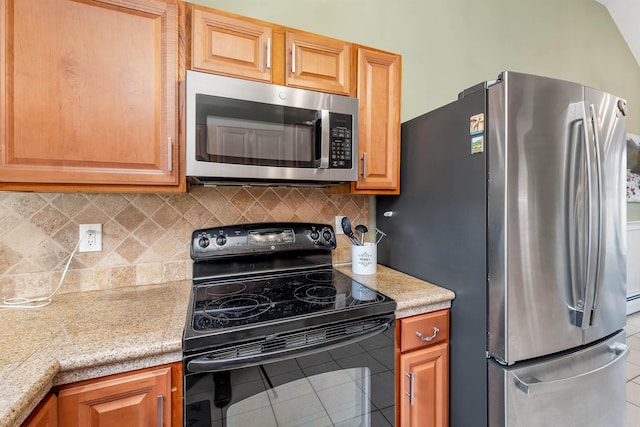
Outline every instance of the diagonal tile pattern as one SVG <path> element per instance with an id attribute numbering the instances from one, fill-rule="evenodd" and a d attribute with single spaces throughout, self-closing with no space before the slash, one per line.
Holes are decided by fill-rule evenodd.
<path id="1" fill-rule="evenodd" d="M 149 193 L 42 193 L 0 192 L 0 297 L 15 296 L 38 296 L 49 292 L 56 287 L 63 268 L 78 239 L 78 225 L 82 223 L 103 223 L 103 251 L 98 253 L 76 253 L 60 293 L 159 283 L 192 277 L 189 250 L 190 233 L 195 229 L 235 223 L 279 221 L 303 221 L 333 224 L 335 215 L 347 215 L 355 223 L 367 224 L 368 212 L 367 196 L 344 194 L 327 194 L 326 190 L 313 188 L 274 188 L 217 187 L 213 188 L 195 188 L 186 193 L 175 194 Z M 338 236 L 338 247 L 334 254 L 334 263 L 350 262 L 350 247 L 347 237 Z"/>

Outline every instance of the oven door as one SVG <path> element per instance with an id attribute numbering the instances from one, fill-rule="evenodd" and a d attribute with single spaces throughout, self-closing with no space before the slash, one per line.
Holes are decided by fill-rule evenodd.
<path id="1" fill-rule="evenodd" d="M 239 355 L 240 362 L 232 363 L 230 370 L 215 362 L 207 372 L 207 357 L 202 355 L 194 358 L 185 358 L 185 398 L 184 425 L 192 427 L 223 426 L 227 427 L 324 426 L 395 426 L 395 393 L 394 344 L 395 323 L 392 318 L 384 326 L 348 339 L 322 345 L 310 345 L 305 349 L 301 347 L 293 352 L 276 352 L 271 356 Z M 309 336 L 318 336 L 322 329 L 315 328 Z"/>

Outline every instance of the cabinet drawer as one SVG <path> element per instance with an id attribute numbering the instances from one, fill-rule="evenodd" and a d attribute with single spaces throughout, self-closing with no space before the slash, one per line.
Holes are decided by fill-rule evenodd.
<path id="1" fill-rule="evenodd" d="M 448 341 L 449 337 L 449 310 L 441 310 L 421 315 L 413 316 L 408 318 L 400 319 L 400 331 L 401 335 L 400 346 L 400 351 L 403 352 L 417 348 Z"/>

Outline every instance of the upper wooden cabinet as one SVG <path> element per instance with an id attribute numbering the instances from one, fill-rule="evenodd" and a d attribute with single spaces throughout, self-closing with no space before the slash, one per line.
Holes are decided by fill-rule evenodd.
<path id="1" fill-rule="evenodd" d="M 351 44 L 342 41 L 302 32 L 287 30 L 286 35 L 287 47 L 290 53 L 287 57 L 286 85 L 290 86 L 350 96 L 351 86 L 350 78 L 351 74 Z"/>
<path id="2" fill-rule="evenodd" d="M 195 70 L 288 86 L 344 95 L 352 95 L 351 74 L 351 66 L 352 48 L 350 43 L 288 28 L 282 26 L 190 4 L 186 4 L 187 25 L 191 43 L 188 58 L 188 68 Z"/>
<path id="3" fill-rule="evenodd" d="M 175 0 L 57 0 L 0 0 L 0 64 L 2 72 L 0 91 L 0 189 L 60 190 L 95 189 L 166 191 L 184 189 L 184 180 L 180 176 L 180 150 L 177 131 L 178 13 Z"/>
<path id="4" fill-rule="evenodd" d="M 357 96 L 360 102 L 359 119 L 359 170 L 358 181 L 352 184 L 352 192 L 364 194 L 400 194 L 400 126 L 401 56 L 361 47 L 357 50 Z"/>
<path id="5" fill-rule="evenodd" d="M 191 28 L 191 69 L 201 71 L 272 83 L 271 51 L 273 40 L 273 32 L 271 26 L 260 23 L 203 10 L 189 5 Z"/>

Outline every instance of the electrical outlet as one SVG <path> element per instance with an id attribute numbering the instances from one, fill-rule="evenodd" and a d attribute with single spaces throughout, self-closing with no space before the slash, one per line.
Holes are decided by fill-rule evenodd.
<path id="1" fill-rule="evenodd" d="M 342 228 L 342 219 L 345 216 L 339 215 L 335 217 L 335 233 L 338 234 L 344 234 L 344 232 Z"/>
<path id="2" fill-rule="evenodd" d="M 79 237 L 81 240 L 79 247 L 79 252 L 97 252 L 102 251 L 102 224 L 80 224 L 79 229 Z"/>

